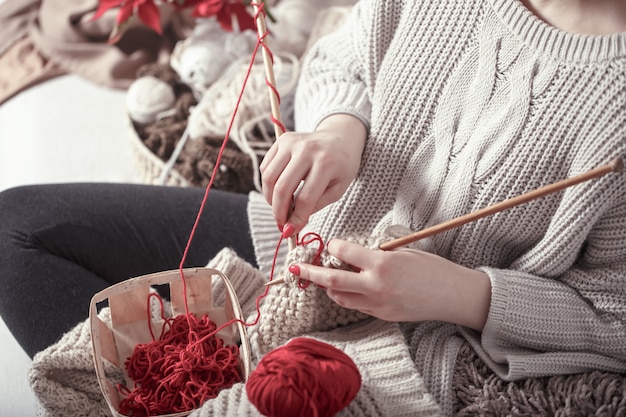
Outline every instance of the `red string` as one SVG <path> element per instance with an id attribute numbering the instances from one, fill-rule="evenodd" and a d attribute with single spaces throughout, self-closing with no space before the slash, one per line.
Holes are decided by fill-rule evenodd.
<path id="1" fill-rule="evenodd" d="M 220 391 L 242 380 L 237 367 L 239 360 L 239 351 L 236 345 L 225 345 L 222 339 L 215 337 L 216 326 L 205 313 L 200 319 L 193 315 L 180 315 L 166 321 L 167 329 L 160 338 L 149 343 L 136 345 L 132 354 L 125 364 L 129 377 L 135 381 L 135 387 L 132 391 L 123 385 L 117 387 L 124 397 L 120 403 L 119 412 L 130 416 L 153 416 L 193 410 L 209 399 L 216 397 Z M 189 334 L 199 339 L 189 344 Z"/>
<path id="2" fill-rule="evenodd" d="M 243 85 L 238 97 L 235 107 L 230 120 L 221 146 L 218 152 L 217 158 L 208 185 L 206 186 L 204 195 L 197 215 L 182 256 L 179 266 L 179 270 L 183 284 L 183 289 L 185 308 L 188 314 L 187 288 L 183 270 L 185 262 L 202 214 L 211 189 L 215 180 L 223 155 L 227 145 L 234 122 L 237 113 L 249 78 L 255 61 L 259 46 L 262 44 L 262 38 L 258 37 L 246 74 L 244 78 Z M 262 3 L 258 8 L 258 13 L 263 10 Z"/>
<path id="3" fill-rule="evenodd" d="M 227 145 L 231 130 L 258 52 L 259 46 L 263 46 L 273 60 L 271 52 L 263 41 L 268 33 L 258 37 L 237 101 L 215 163 L 209 183 L 206 188 L 200 207 L 186 244 L 179 266 L 183 289 L 185 314 L 172 318 L 165 318 L 163 311 L 163 302 L 157 294 L 151 294 L 148 298 L 147 314 L 150 319 L 150 300 L 155 296 L 160 303 L 161 317 L 164 322 L 159 338 L 155 338 L 149 318 L 149 324 L 152 342 L 137 345 L 125 364 L 128 373 L 135 383 L 135 387 L 131 390 L 123 385 L 117 386 L 123 398 L 120 404 L 120 412 L 130 415 L 140 415 L 151 416 L 167 413 L 189 411 L 196 408 L 208 399 L 214 398 L 221 389 L 226 388 L 242 379 L 237 368 L 239 361 L 239 352 L 237 346 L 224 346 L 223 340 L 215 336 L 219 331 L 237 322 L 247 326 L 254 326 L 260 318 L 260 300 L 267 295 L 269 288 L 256 300 L 257 318 L 251 323 L 246 323 L 241 320 L 233 319 L 218 327 L 205 314 L 201 319 L 189 312 L 186 280 L 184 274 L 184 266 L 192 242 Z M 262 4 L 255 4 L 257 10 L 255 20 L 265 13 Z M 277 89 L 267 81 L 273 92 L 279 97 Z M 281 122 L 272 118 L 273 122 L 279 124 L 285 130 Z M 272 265 L 272 278 L 274 273 L 274 265 Z"/>
<path id="4" fill-rule="evenodd" d="M 200 406 L 207 400 L 215 397 L 222 390 L 242 380 L 238 370 L 239 360 L 239 351 L 237 346 L 224 346 L 223 340 L 215 336 L 219 331 L 238 322 L 246 326 L 255 326 L 260 319 L 260 301 L 270 292 L 267 286 L 264 292 L 255 300 L 256 318 L 251 324 L 238 319 L 232 319 L 218 327 L 205 315 L 200 319 L 190 313 L 169 318 L 164 315 L 164 307 L 162 298 L 155 293 L 149 295 L 147 304 L 148 324 L 152 339 L 151 343 L 136 345 L 131 355 L 125 363 L 126 370 L 135 383 L 135 387 L 131 390 L 123 384 L 118 385 L 118 390 L 123 396 L 119 411 L 125 415 L 140 416 L 155 416 L 168 413 L 190 411 Z M 159 302 L 161 318 L 164 322 L 160 337 L 156 339 L 152 329 L 150 300 L 155 297 Z M 269 279 L 273 280 L 278 252 L 283 240 L 282 236 L 277 243 Z"/>

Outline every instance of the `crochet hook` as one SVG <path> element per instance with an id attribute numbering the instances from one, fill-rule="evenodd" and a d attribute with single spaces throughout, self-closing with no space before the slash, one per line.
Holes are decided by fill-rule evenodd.
<path id="1" fill-rule="evenodd" d="M 521 195 L 503 201 L 476 211 L 427 228 L 419 231 L 384 243 L 378 246 L 380 250 L 392 250 L 417 241 L 449 230 L 482 218 L 551 194 L 580 183 L 603 176 L 609 173 L 623 172 L 624 164 L 622 159 L 618 157 L 607 164 L 596 168 L 579 175 L 568 178 L 542 187 Z M 283 277 L 267 282 L 266 286 L 279 284 L 285 281 Z"/>

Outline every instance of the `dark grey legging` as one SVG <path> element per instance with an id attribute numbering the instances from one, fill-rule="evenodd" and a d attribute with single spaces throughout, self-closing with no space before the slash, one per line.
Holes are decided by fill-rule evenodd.
<path id="1" fill-rule="evenodd" d="M 162 187 L 143 185 L 82 183 L 74 184 L 30 186 L 11 189 L 0 193 L 0 315 L 30 357 L 57 341 L 61 335 L 86 318 L 91 297 L 104 288 L 125 279 L 159 271 L 177 269 L 203 197 L 205 189 Z M 243 258 L 255 265 L 255 260 L 246 213 L 247 195 L 211 190 L 200 224 L 190 248 L 185 267 L 204 266 L 222 247 L 231 247 Z"/>

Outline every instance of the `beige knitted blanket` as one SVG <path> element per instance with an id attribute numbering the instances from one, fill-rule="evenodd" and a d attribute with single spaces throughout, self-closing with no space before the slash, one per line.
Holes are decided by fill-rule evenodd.
<path id="1" fill-rule="evenodd" d="M 273 286 L 261 306 L 262 318 L 257 326 L 249 330 L 254 366 L 264 354 L 299 335 L 310 336 L 331 344 L 346 352 L 358 366 L 363 378 L 363 385 L 355 400 L 341 412 L 340 416 L 437 416 L 442 414 L 438 405 L 427 389 L 409 354 L 405 340 L 397 324 L 370 319 L 360 313 L 336 306 L 317 288 L 298 289 L 296 278 L 283 269 L 279 273 L 287 279 L 287 284 Z M 492 416 L 513 415 L 536 416 L 626 416 L 626 376 L 607 372 L 596 372 L 512 381 L 505 381 L 497 377 L 465 341 L 459 352 L 452 380 L 454 416 Z M 42 416 L 112 416 L 99 388 L 94 369 L 89 324 L 84 321 L 65 335 L 59 342 L 34 357 L 29 381 L 39 400 Z M 265 279 L 260 272 L 239 258 L 232 250 L 225 249 L 207 265 L 223 272 L 233 284 L 245 315 L 254 318 L 256 297 L 262 292 Z M 192 413 L 191 417 L 220 416 L 260 416 L 247 399 L 244 384 L 237 384 Z M 312 252 L 299 247 L 288 253 L 286 266 L 295 261 L 311 261 Z M 323 254 L 321 261 L 325 266 L 341 268 L 341 262 Z M 359 243 L 369 246 L 378 245 L 379 241 L 364 239 Z M 108 310 L 104 309 L 100 315 L 103 320 L 108 320 Z M 109 367 L 107 373 L 114 374 L 120 371 Z M 214 294 L 226 294 L 216 286 Z"/>
<path id="2" fill-rule="evenodd" d="M 348 354 L 359 368 L 363 381 L 362 386 L 354 401 L 339 414 L 343 416 L 437 416 L 441 414 L 439 406 L 428 392 L 411 358 L 398 324 L 370 319 L 359 313 L 332 306 L 323 292 L 312 288 L 302 291 L 291 281 L 282 286 L 273 286 L 262 304 L 260 324 L 249 330 L 254 365 L 267 352 L 296 336 L 306 335 L 333 345 Z M 71 417 L 85 416 L 96 417 L 112 415 L 99 388 L 94 368 L 89 322 L 85 321 L 66 334 L 60 341 L 35 356 L 29 375 L 31 385 L 39 401 L 42 415 Z M 255 317 L 255 298 L 263 292 L 264 276 L 236 255 L 232 250 L 224 249 L 207 266 L 219 270 L 229 278 L 237 293 L 244 315 Z M 207 402 L 192 413 L 192 417 L 219 416 L 261 416 L 247 398 L 244 385 L 240 383 L 220 393 L 218 397 Z M 109 310 L 103 309 L 99 317 L 108 321 Z M 107 373 L 115 374 L 117 370 L 109 367 Z M 325 315 L 318 314 L 320 306 L 326 311 Z M 216 287 L 214 294 L 225 294 Z M 310 256 L 302 251 L 303 257 Z"/>

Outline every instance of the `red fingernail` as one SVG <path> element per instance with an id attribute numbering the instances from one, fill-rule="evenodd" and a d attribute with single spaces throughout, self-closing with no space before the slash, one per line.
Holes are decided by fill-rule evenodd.
<path id="1" fill-rule="evenodd" d="M 281 233 L 283 230 L 284 226 L 282 225 L 277 225 L 278 227 L 278 229 Z"/>
<path id="2" fill-rule="evenodd" d="M 291 273 L 297 276 L 299 276 L 301 271 L 300 272 L 300 268 L 298 265 L 292 264 L 294 265 L 290 265 L 289 268 L 288 268 Z"/>
<path id="3" fill-rule="evenodd" d="M 288 224 L 285 225 L 282 230 L 282 236 L 283 238 L 287 238 L 291 237 L 295 229 L 293 225 L 288 223 Z"/>

